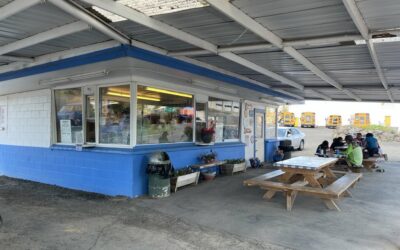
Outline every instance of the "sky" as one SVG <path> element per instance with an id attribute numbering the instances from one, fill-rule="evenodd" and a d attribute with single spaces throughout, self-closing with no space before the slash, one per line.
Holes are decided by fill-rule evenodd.
<path id="1" fill-rule="evenodd" d="M 305 104 L 293 105 L 289 105 L 289 111 L 294 112 L 296 117 L 300 117 L 302 112 L 316 112 L 316 120 L 317 126 L 325 126 L 325 119 L 330 115 L 336 114 L 342 116 L 342 125 L 349 125 L 349 121 L 350 117 L 356 113 L 369 113 L 370 115 L 371 124 L 383 125 L 384 123 L 385 116 L 391 116 L 391 127 L 400 127 L 400 104 L 386 103 L 358 102 L 347 102 L 325 101 L 305 101 Z"/>

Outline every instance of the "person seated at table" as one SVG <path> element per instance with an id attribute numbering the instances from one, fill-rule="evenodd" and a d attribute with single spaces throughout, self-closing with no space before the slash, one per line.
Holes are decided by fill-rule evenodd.
<path id="1" fill-rule="evenodd" d="M 317 147 L 316 154 L 319 155 L 323 155 L 323 156 L 327 155 L 327 151 L 329 151 L 329 142 L 325 140 Z"/>
<path id="2" fill-rule="evenodd" d="M 367 132 L 365 141 L 366 141 L 365 145 L 367 150 L 370 157 L 372 157 L 376 154 L 379 154 L 379 148 L 380 148 L 379 144 L 377 140 L 372 133 L 368 133 Z"/>
<path id="3" fill-rule="evenodd" d="M 331 150 L 334 151 L 336 147 L 342 147 L 344 146 L 343 139 L 342 137 L 336 137 L 338 138 L 334 138 L 332 143 L 330 147 Z"/>
<path id="4" fill-rule="evenodd" d="M 353 172 L 359 172 L 360 168 L 362 168 L 363 156 L 362 148 L 356 143 L 352 135 L 347 135 L 345 138 L 346 144 L 347 142 L 348 147 L 344 154 L 346 156 L 346 160 L 348 164 L 352 169 Z"/>
<path id="5" fill-rule="evenodd" d="M 364 147 L 365 145 L 365 140 L 362 135 L 362 133 L 357 133 L 356 136 L 355 141 L 359 146 Z"/>

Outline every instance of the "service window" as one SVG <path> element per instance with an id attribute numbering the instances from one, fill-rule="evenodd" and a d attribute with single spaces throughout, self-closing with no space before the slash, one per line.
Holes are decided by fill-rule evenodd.
<path id="1" fill-rule="evenodd" d="M 193 96 L 190 94 L 152 87 L 143 86 L 139 85 L 137 89 L 137 144 L 157 144 L 168 143 L 189 142 L 193 142 L 193 120 L 194 116 L 193 101 Z"/>
<path id="2" fill-rule="evenodd" d="M 102 144 L 111 144 L 130 145 L 130 97 L 131 99 L 130 90 L 130 85 L 120 85 L 122 86 L 102 87 L 99 90 L 100 109 L 99 124 L 99 142 Z"/>
<path id="3" fill-rule="evenodd" d="M 239 140 L 240 136 L 240 102 L 231 101 L 210 97 L 208 103 L 208 123 L 213 122 L 215 125 L 215 142 L 231 141 L 235 141 Z"/>
<path id="4" fill-rule="evenodd" d="M 71 89 L 56 90 L 54 93 L 55 102 L 56 124 L 56 141 L 59 143 L 68 144 L 72 144 L 83 143 L 83 130 L 82 123 L 83 125 L 82 106 L 82 95 L 81 88 L 75 88 Z"/>

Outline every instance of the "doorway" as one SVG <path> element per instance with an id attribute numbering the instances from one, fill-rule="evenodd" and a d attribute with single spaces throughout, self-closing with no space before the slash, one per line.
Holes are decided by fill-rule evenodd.
<path id="1" fill-rule="evenodd" d="M 265 110 L 255 109 L 254 112 L 254 132 L 253 136 L 254 140 L 254 158 L 258 158 L 261 162 L 265 161 L 264 151 L 265 141 Z"/>

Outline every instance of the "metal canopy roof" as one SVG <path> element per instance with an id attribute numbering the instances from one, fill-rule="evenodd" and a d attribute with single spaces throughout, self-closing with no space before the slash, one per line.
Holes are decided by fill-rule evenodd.
<path id="1" fill-rule="evenodd" d="M 65 56 L 70 53 L 83 52 L 92 45 L 99 49 L 108 45 L 110 40 L 115 40 L 119 43 L 127 43 L 201 65 L 207 65 L 222 72 L 227 71 L 244 79 L 267 86 L 275 90 L 305 99 L 376 101 L 400 101 L 400 41 L 384 42 L 377 42 L 376 37 L 396 37 L 400 32 L 400 1 L 394 0 L 207 0 L 209 6 L 149 17 L 112 0 L 13 0 L 0 0 L 0 73 L 11 71 L 46 62 L 55 53 Z M 96 6 L 129 20 L 113 22 L 90 8 Z"/>

